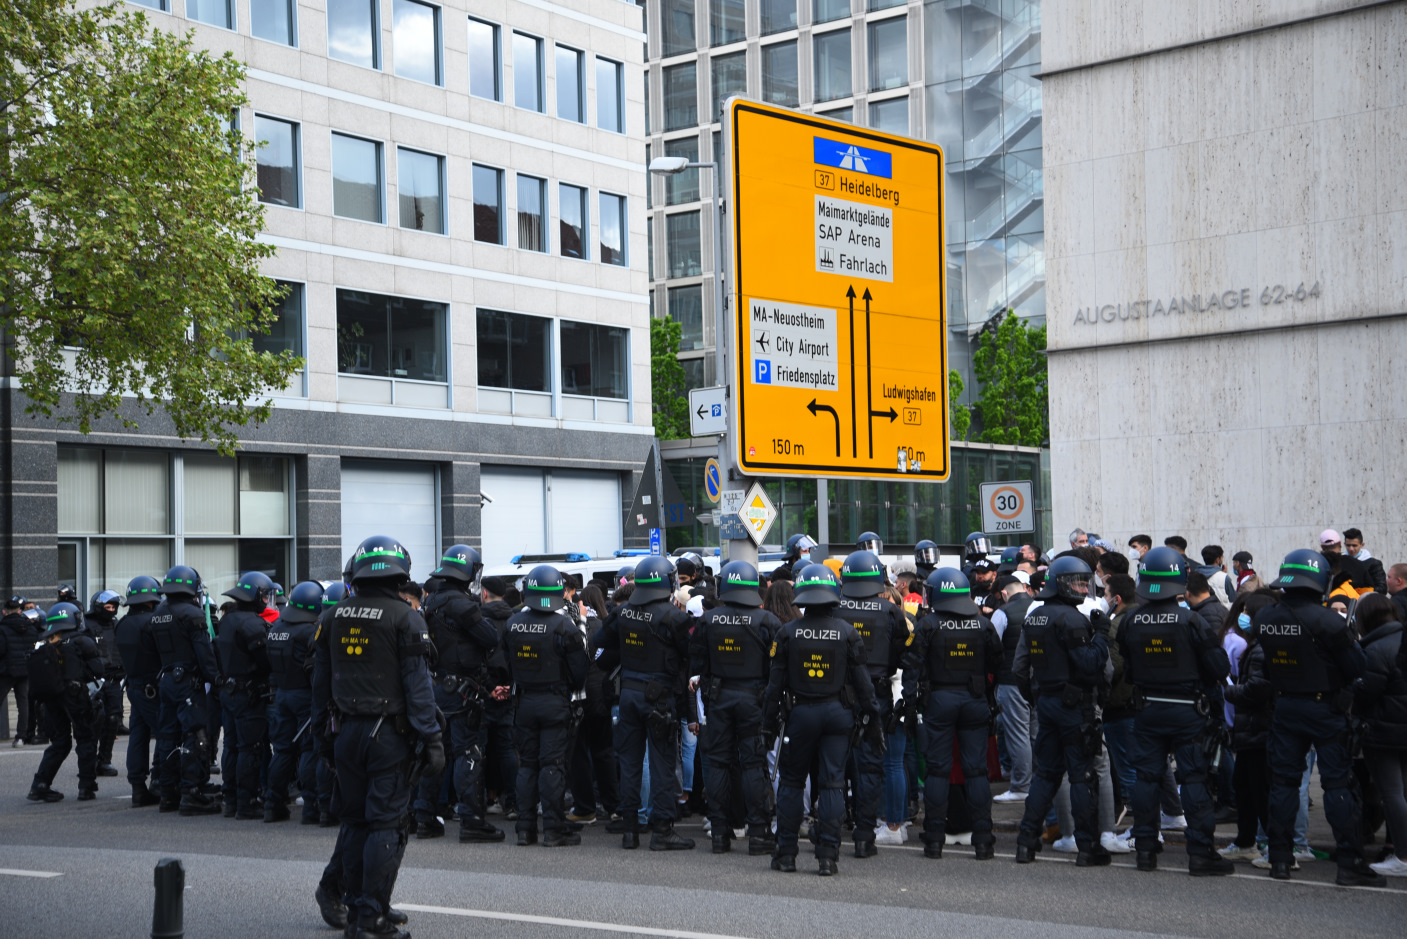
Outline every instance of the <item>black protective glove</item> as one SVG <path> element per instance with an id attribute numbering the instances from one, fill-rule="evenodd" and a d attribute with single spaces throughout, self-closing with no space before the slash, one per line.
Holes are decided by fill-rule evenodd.
<path id="1" fill-rule="evenodd" d="M 446 757 L 441 733 L 437 732 L 423 738 L 423 749 L 422 760 L 424 764 L 424 776 L 434 776 L 439 774 L 444 770 L 446 763 Z"/>
<path id="2" fill-rule="evenodd" d="M 887 742 L 883 725 L 879 712 L 875 711 L 866 713 L 862 718 L 864 722 L 863 736 L 866 742 L 873 748 L 882 752 L 886 749 Z"/>
<path id="3" fill-rule="evenodd" d="M 1089 618 L 1093 630 L 1096 635 L 1103 635 L 1106 639 L 1110 638 L 1112 629 L 1112 621 L 1104 611 L 1099 609 L 1092 610 Z"/>

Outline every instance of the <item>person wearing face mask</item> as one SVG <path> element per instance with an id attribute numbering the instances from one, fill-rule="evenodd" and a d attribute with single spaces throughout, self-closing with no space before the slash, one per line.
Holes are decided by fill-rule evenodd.
<path id="1" fill-rule="evenodd" d="M 1236 597 L 1226 618 L 1227 632 L 1222 641 L 1229 654 L 1234 647 L 1240 650 L 1230 657 L 1233 684 L 1224 692 L 1232 730 L 1232 747 L 1235 754 L 1233 784 L 1237 797 L 1237 835 L 1232 845 L 1222 852 L 1222 858 L 1233 861 L 1256 861 L 1264 856 L 1256 841 L 1258 828 L 1269 831 L 1268 803 L 1270 782 L 1267 749 L 1273 693 L 1265 674 L 1263 649 L 1256 640 L 1252 624 L 1256 613 L 1275 602 L 1275 595 L 1267 589 Z"/>

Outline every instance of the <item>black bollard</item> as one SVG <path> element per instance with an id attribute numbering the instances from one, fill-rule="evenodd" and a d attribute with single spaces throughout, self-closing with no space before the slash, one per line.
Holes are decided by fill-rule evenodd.
<path id="1" fill-rule="evenodd" d="M 157 863 L 154 874 L 155 895 L 151 939 L 180 939 L 184 936 L 183 909 L 185 878 L 184 870 L 180 860 L 175 858 L 164 858 Z"/>

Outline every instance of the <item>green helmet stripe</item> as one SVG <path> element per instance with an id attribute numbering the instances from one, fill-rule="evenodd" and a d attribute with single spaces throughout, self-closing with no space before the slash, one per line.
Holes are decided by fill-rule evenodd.
<path id="1" fill-rule="evenodd" d="M 1280 564 L 1281 570 L 1289 569 L 1309 571 L 1317 574 L 1322 573 L 1318 567 L 1307 565 L 1288 563 Z"/>
<path id="2" fill-rule="evenodd" d="M 883 572 L 881 571 L 842 571 L 842 577 L 877 577 L 882 576 Z"/>
<path id="3" fill-rule="evenodd" d="M 755 587 L 759 585 L 760 581 L 756 580 L 749 580 L 731 579 L 725 582 L 725 588 L 729 586 L 738 585 L 751 586 Z"/>
<path id="4" fill-rule="evenodd" d="M 565 589 L 562 585 L 552 586 L 547 586 L 527 585 L 527 589 L 538 591 L 561 591 Z"/>
<path id="5" fill-rule="evenodd" d="M 1139 576 L 1154 576 L 1158 577 L 1171 576 L 1179 576 L 1184 572 L 1178 571 L 1163 571 L 1141 570 L 1139 572 Z"/>

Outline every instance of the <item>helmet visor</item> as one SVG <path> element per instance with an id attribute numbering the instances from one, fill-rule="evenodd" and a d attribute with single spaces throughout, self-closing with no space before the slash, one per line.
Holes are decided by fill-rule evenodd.
<path id="1" fill-rule="evenodd" d="M 985 536 L 980 536 L 970 540 L 967 544 L 968 554 L 985 556 L 991 553 L 990 542 Z"/>
<path id="2" fill-rule="evenodd" d="M 883 542 L 877 538 L 873 538 L 863 540 L 857 543 L 857 549 L 863 551 L 868 551 L 877 555 L 882 553 L 883 549 Z"/>
<path id="3" fill-rule="evenodd" d="M 1056 592 L 1060 597 L 1078 602 L 1091 598 L 1092 581 L 1093 577 L 1092 573 L 1079 572 L 1061 575 L 1056 578 Z"/>
<path id="4" fill-rule="evenodd" d="M 915 561 L 920 564 L 926 565 L 931 567 L 936 565 L 938 561 L 938 550 L 934 547 L 926 547 L 916 549 L 915 554 Z"/>

